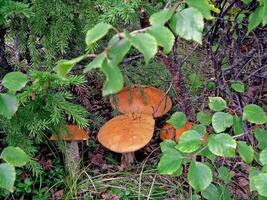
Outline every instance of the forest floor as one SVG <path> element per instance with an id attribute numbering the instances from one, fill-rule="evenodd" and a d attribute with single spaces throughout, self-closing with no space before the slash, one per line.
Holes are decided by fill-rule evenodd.
<path id="1" fill-rule="evenodd" d="M 186 173 L 178 177 L 167 176 L 158 174 L 157 167 L 161 154 L 159 133 L 165 122 L 169 118 L 173 112 L 182 110 L 178 105 L 174 85 L 168 94 L 173 101 L 173 108 L 164 116 L 156 120 L 156 125 L 153 138 L 148 145 L 135 153 L 135 163 L 125 171 L 121 171 L 120 166 L 121 155 L 112 152 L 104 148 L 97 140 L 97 134 L 101 126 L 107 121 L 119 113 L 112 109 L 108 98 L 103 98 L 101 92 L 103 77 L 102 73 L 96 72 L 87 74 L 88 84 L 82 87 L 78 86 L 71 89 L 76 97 L 77 103 L 81 103 L 90 113 L 89 120 L 90 139 L 88 144 L 80 144 L 81 152 L 83 152 L 81 164 L 81 173 L 73 177 L 67 177 L 64 171 L 64 164 L 62 155 L 54 144 L 50 142 L 42 146 L 40 154 L 36 156 L 36 158 L 47 174 L 43 177 L 43 184 L 39 183 L 40 188 L 47 185 L 39 195 L 41 200 L 45 195 L 50 196 L 55 200 L 77 196 L 77 199 L 94 199 L 117 200 L 121 199 L 125 200 L 136 199 L 170 199 L 181 200 L 188 199 L 193 192 L 187 182 Z M 208 87 L 208 84 L 214 80 L 214 76 L 213 69 L 207 54 L 201 47 L 197 47 L 193 44 L 181 44 L 178 49 L 178 59 L 184 60 L 190 54 L 190 58 L 185 60 L 182 71 L 185 75 L 185 81 L 187 90 L 195 113 L 206 108 L 208 96 L 214 96 L 216 88 Z M 135 60 L 123 66 L 124 78 L 127 85 L 135 84 L 146 85 L 151 85 L 166 91 L 169 87 L 171 83 L 170 74 L 162 63 L 158 60 L 154 60 L 147 65 L 138 60 Z M 234 159 L 227 159 L 217 158 L 214 165 L 208 163 L 212 168 L 218 169 L 221 165 L 231 169 L 232 176 L 232 180 L 228 187 L 231 194 L 236 199 L 246 200 L 251 199 L 249 190 L 248 171 L 248 165 L 243 162 L 237 155 Z M 23 181 L 30 175 L 26 172 L 21 172 L 19 182 Z M 252 84 L 246 95 L 254 95 L 250 93 L 256 86 Z M 70 191 L 63 192 L 67 184 Z M 248 73 L 253 66 L 252 64 L 246 71 Z M 183 172 L 187 172 L 187 167 L 185 167 Z M 26 185 L 21 188 L 25 190 Z M 77 71 L 74 73 L 81 73 Z"/>

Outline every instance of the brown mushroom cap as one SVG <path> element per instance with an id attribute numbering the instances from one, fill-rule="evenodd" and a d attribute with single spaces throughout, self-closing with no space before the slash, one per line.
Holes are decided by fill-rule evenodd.
<path id="1" fill-rule="evenodd" d="M 186 122 L 186 123 L 183 128 L 179 128 L 175 129 L 172 125 L 168 124 L 164 125 L 160 132 L 160 136 L 161 140 L 170 139 L 175 139 L 176 142 L 178 142 L 180 137 L 187 131 L 191 129 L 193 127 L 194 123 L 190 122 Z M 202 144 L 205 144 L 207 142 L 209 135 L 209 134 L 207 131 L 202 137 Z"/>
<path id="2" fill-rule="evenodd" d="M 111 101 L 112 107 L 117 109 L 122 113 L 137 113 L 154 114 L 154 117 L 159 117 L 163 115 L 169 111 L 171 109 L 172 105 L 171 99 L 167 96 L 166 97 L 164 92 L 154 87 L 148 86 L 135 86 L 133 87 L 127 87 L 123 88 L 120 92 L 115 95 L 115 98 L 111 98 Z"/>
<path id="3" fill-rule="evenodd" d="M 155 122 L 152 116 L 144 114 L 138 113 L 131 113 L 123 115 L 120 115 L 108 121 L 104 125 L 100 130 L 97 137 L 100 143 L 104 146 L 112 151 L 119 153 L 126 153 L 133 152 L 142 148 L 150 141 L 153 135 Z"/>
<path id="4" fill-rule="evenodd" d="M 63 130 L 62 129 L 62 133 L 60 130 L 60 133 L 58 135 L 54 134 L 50 137 L 50 140 L 58 140 L 75 141 L 87 140 L 89 139 L 89 135 L 84 130 L 79 127 L 75 125 L 70 124 L 65 126 L 66 130 L 67 131 Z M 66 133 L 68 134 L 63 134 Z"/>
<path id="5" fill-rule="evenodd" d="M 191 122 L 186 122 L 184 126 L 185 127 L 175 129 L 175 128 L 171 126 L 173 125 L 168 124 L 164 125 L 160 132 L 160 137 L 162 140 L 169 139 L 175 139 L 176 141 L 177 142 L 182 134 L 187 131 L 191 129 L 193 125 L 193 123 Z"/>

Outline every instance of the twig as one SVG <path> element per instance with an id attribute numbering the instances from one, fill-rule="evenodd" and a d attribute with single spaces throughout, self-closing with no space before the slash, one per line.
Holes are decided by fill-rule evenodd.
<path id="1" fill-rule="evenodd" d="M 199 45 L 199 43 L 197 43 L 194 47 L 192 51 L 184 58 L 180 65 L 182 66 L 187 60 L 188 58 L 192 56 L 192 55 Z"/>
<path id="2" fill-rule="evenodd" d="M 94 58 L 98 56 L 98 54 L 88 54 L 87 57 L 90 58 Z"/>
<path id="3" fill-rule="evenodd" d="M 265 65 L 261 67 L 252 73 L 245 79 L 244 78 L 244 82 L 248 80 L 251 76 L 253 76 L 262 69 L 266 67 L 267 67 L 267 65 Z"/>
<path id="4" fill-rule="evenodd" d="M 134 60 L 137 60 L 144 57 L 143 56 L 142 54 L 134 56 L 124 59 L 123 64 L 125 65 L 129 63 Z"/>

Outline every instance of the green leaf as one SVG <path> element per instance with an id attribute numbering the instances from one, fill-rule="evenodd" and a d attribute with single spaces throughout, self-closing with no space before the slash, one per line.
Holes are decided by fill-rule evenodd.
<path id="1" fill-rule="evenodd" d="M 220 133 L 222 134 L 215 135 L 211 135 L 208 140 L 208 147 L 211 152 L 218 156 L 229 157 L 234 157 L 235 155 L 236 141 L 229 135 L 225 133 Z"/>
<path id="2" fill-rule="evenodd" d="M 132 36 L 127 36 L 127 34 L 126 33 L 126 37 L 135 48 L 141 52 L 144 56 L 144 58 L 147 65 L 149 61 L 149 60 L 154 57 L 154 56 L 157 52 L 157 42 L 155 38 L 149 34 L 147 33 L 139 33 L 139 34 Z"/>
<path id="3" fill-rule="evenodd" d="M 223 98 L 219 97 L 209 97 L 209 104 L 208 104 L 210 109 L 214 111 L 221 111 L 225 109 L 226 107 L 227 109 L 227 104 L 225 100 Z"/>
<path id="4" fill-rule="evenodd" d="M 85 55 L 81 55 L 83 56 L 80 56 L 76 58 L 69 60 L 60 60 L 57 62 L 57 66 L 54 69 L 58 74 L 60 77 L 65 78 L 66 78 L 66 76 L 72 69 L 75 65 L 85 58 Z"/>
<path id="5" fill-rule="evenodd" d="M 152 26 L 147 30 L 147 34 L 148 33 L 154 37 L 155 37 L 156 40 L 159 46 L 163 47 L 163 50 L 165 54 L 169 53 L 172 49 L 175 39 L 175 38 L 171 31 L 167 28 L 163 26 Z"/>
<path id="6" fill-rule="evenodd" d="M 93 44 L 97 41 L 104 37 L 112 27 L 110 24 L 104 23 L 102 22 L 96 25 L 86 33 L 86 42 L 87 46 L 89 46 Z"/>
<path id="7" fill-rule="evenodd" d="M 260 0 L 260 2 L 262 5 L 264 11 L 263 12 L 263 18 L 262 23 L 264 27 L 267 23 L 267 1 L 265 0 Z"/>
<path id="8" fill-rule="evenodd" d="M 194 130 L 190 130 L 185 132 L 181 135 L 179 139 L 178 145 L 175 147 L 182 152 L 186 153 L 190 153 L 195 151 L 201 146 L 202 138 L 201 134 Z"/>
<path id="9" fill-rule="evenodd" d="M 205 133 L 206 135 L 206 127 L 205 126 L 201 124 L 196 124 L 198 125 L 194 125 L 192 128 L 192 130 L 193 130 L 197 131 L 202 137 Z"/>
<path id="10" fill-rule="evenodd" d="M 7 118 L 7 119 L 11 119 L 13 115 L 14 115 L 18 108 L 18 105 L 16 96 L 11 95 L 7 94 L 0 94 L 0 114 Z"/>
<path id="11" fill-rule="evenodd" d="M 255 183 L 253 178 L 259 175 L 261 172 L 258 168 L 254 167 L 251 167 L 249 170 L 249 180 L 250 190 L 251 192 L 256 190 Z"/>
<path id="12" fill-rule="evenodd" d="M 173 31 L 178 35 L 183 38 L 187 40 L 193 40 L 202 44 L 202 34 L 204 27 L 204 20 L 202 15 L 197 9 L 193 8 L 187 8 L 176 14 L 171 18 L 170 23 L 170 25 Z"/>
<path id="13" fill-rule="evenodd" d="M 250 32 L 258 26 L 259 26 L 263 19 L 264 9 L 263 7 L 259 6 L 258 6 L 254 12 L 250 14 L 248 22 L 249 22 L 248 25 L 248 33 Z"/>
<path id="14" fill-rule="evenodd" d="M 164 141 L 160 143 L 161 150 L 163 153 L 168 150 L 171 149 L 175 149 L 176 142 L 175 142 L 172 140 L 164 140 Z"/>
<path id="15" fill-rule="evenodd" d="M 97 57 L 87 65 L 86 66 L 84 70 L 84 73 L 86 73 L 92 70 L 93 69 L 101 68 L 104 61 L 106 57 L 104 53 L 100 53 L 102 54 L 97 55 Z"/>
<path id="16" fill-rule="evenodd" d="M 119 38 L 121 37 L 117 34 L 113 35 L 113 37 L 109 40 L 108 44 L 108 48 L 110 48 L 118 43 L 119 40 L 122 40 L 122 38 Z M 128 31 L 127 34 L 129 34 Z"/>
<path id="17" fill-rule="evenodd" d="M 211 6 L 208 0 L 186 0 L 186 3 L 191 7 L 195 8 L 202 13 L 202 14 L 205 18 L 209 20 L 214 19 L 214 18 L 211 14 L 210 10 L 215 8 L 214 6 Z M 220 9 L 215 10 L 217 11 Z"/>
<path id="18" fill-rule="evenodd" d="M 151 17 L 149 19 L 150 24 L 153 26 L 157 25 L 162 26 L 171 18 L 174 12 L 174 9 L 172 8 L 167 8 L 169 9 L 165 9 L 151 15 Z"/>
<path id="19" fill-rule="evenodd" d="M 194 194 L 190 196 L 190 200 L 201 200 L 201 198 L 198 194 Z"/>
<path id="20" fill-rule="evenodd" d="M 203 148 L 205 149 L 201 151 L 198 155 L 199 155 L 203 156 L 207 158 L 213 162 L 215 161 L 216 157 L 207 147 L 205 148 Z"/>
<path id="21" fill-rule="evenodd" d="M 256 191 L 262 196 L 267 197 L 267 173 L 261 173 L 258 175 L 253 177 L 252 180 L 253 178 L 253 182 L 255 185 Z"/>
<path id="22" fill-rule="evenodd" d="M 11 165 L 7 163 L 3 163 L 1 164 L 0 165 L 0 188 L 3 188 L 9 190 L 11 192 L 13 192 L 14 187 L 15 179 L 16 174 L 14 166 Z"/>
<path id="23" fill-rule="evenodd" d="M 118 92 L 123 88 L 123 77 L 119 67 L 110 62 L 106 60 L 103 63 L 101 70 L 103 71 L 106 76 L 106 81 L 105 79 L 104 85 L 102 91 L 103 96 L 104 96 L 117 93 Z"/>
<path id="24" fill-rule="evenodd" d="M 240 81 L 236 81 L 231 83 L 231 88 L 235 91 L 241 93 L 245 92 L 245 87 L 244 83 L 243 83 Z"/>
<path id="25" fill-rule="evenodd" d="M 183 166 L 181 165 L 178 169 L 178 170 L 171 174 L 171 176 L 176 177 L 180 176 L 183 172 Z"/>
<path id="26" fill-rule="evenodd" d="M 216 88 L 216 84 L 213 82 L 209 82 L 207 86 L 208 89 L 210 90 L 214 90 Z"/>
<path id="27" fill-rule="evenodd" d="M 189 183 L 196 191 L 200 191 L 204 190 L 209 186 L 212 181 L 212 172 L 210 168 L 206 165 L 202 163 L 198 162 L 191 162 L 189 169 L 188 175 L 188 179 Z"/>
<path id="28" fill-rule="evenodd" d="M 262 150 L 266 148 L 267 148 L 267 131 L 263 129 L 258 128 L 254 131 L 256 132 L 254 133 L 256 138 L 258 142 L 258 143 L 257 147 Z"/>
<path id="29" fill-rule="evenodd" d="M 190 73 L 190 75 L 188 77 L 189 83 L 191 84 L 190 87 L 190 91 L 192 94 L 196 94 L 203 85 L 203 82 L 200 75 L 196 73 Z"/>
<path id="30" fill-rule="evenodd" d="M 15 92 L 20 90 L 25 87 L 28 81 L 28 79 L 26 75 L 20 72 L 11 72 L 7 74 L 6 74 L 3 79 L 2 82 L 3 86 L 5 87 L 12 92 Z"/>
<path id="31" fill-rule="evenodd" d="M 234 200 L 231 198 L 231 194 L 228 188 L 227 187 L 227 186 L 222 185 L 218 185 L 218 190 L 220 195 L 220 199 L 218 200 Z"/>
<path id="32" fill-rule="evenodd" d="M 223 180 L 225 184 L 228 184 L 231 180 L 233 176 L 233 175 L 229 170 L 229 169 L 224 166 L 221 166 L 218 170 L 219 175 L 217 176 L 222 180 Z"/>
<path id="33" fill-rule="evenodd" d="M 175 149 L 169 149 L 165 151 L 164 151 L 163 155 L 162 155 L 159 163 L 157 168 L 160 174 L 164 174 L 171 175 L 177 172 L 177 171 L 181 166 L 182 160 L 183 158 L 181 154 Z"/>
<path id="34" fill-rule="evenodd" d="M 261 172 L 266 173 L 267 173 L 267 165 L 264 165 L 261 170 Z"/>
<path id="35" fill-rule="evenodd" d="M 240 134 L 244 132 L 243 123 L 241 117 L 235 115 L 234 117 L 233 115 L 233 130 L 235 135 L 236 135 Z"/>
<path id="36" fill-rule="evenodd" d="M 242 141 L 238 141 L 237 144 L 238 151 L 240 156 L 246 163 L 251 164 L 254 159 L 254 151 L 252 147 L 246 144 L 246 142 Z"/>
<path id="37" fill-rule="evenodd" d="M 259 195 L 257 200 L 267 200 L 267 197 L 261 196 Z"/>
<path id="38" fill-rule="evenodd" d="M 266 148 L 263 150 L 262 151 L 260 154 L 260 155 L 259 159 L 262 164 L 265 165 L 267 164 L 267 148 Z"/>
<path id="39" fill-rule="evenodd" d="M 216 186 L 215 185 L 211 183 L 206 189 L 201 192 L 202 197 L 203 197 L 208 200 L 218 200 L 219 198 L 219 193 Z"/>
<path id="40" fill-rule="evenodd" d="M 166 121 L 166 122 L 170 124 L 175 128 L 177 129 L 178 128 L 183 128 L 187 121 L 187 118 L 183 112 L 174 112 L 176 113 L 172 114 L 171 118 Z"/>
<path id="41" fill-rule="evenodd" d="M 216 8 L 213 4 L 209 4 L 209 9 L 214 12 L 218 14 L 220 13 L 220 9 Z"/>
<path id="42" fill-rule="evenodd" d="M 21 167 L 25 165 L 29 160 L 29 158 L 26 154 L 22 149 L 18 147 L 8 146 L 2 152 L 0 158 L 1 158 L 10 164 L 17 167 Z"/>
<path id="43" fill-rule="evenodd" d="M 121 39 L 123 40 L 118 41 L 113 45 L 112 46 L 108 51 L 108 56 L 115 65 L 118 65 L 123 59 L 128 52 L 131 48 L 131 45 L 129 41 L 125 39 Z"/>
<path id="44" fill-rule="evenodd" d="M 253 0 L 241 0 L 243 3 L 248 4 Z"/>
<path id="45" fill-rule="evenodd" d="M 225 130 L 233 125 L 233 116 L 227 113 L 221 112 L 216 112 L 212 117 L 212 125 L 214 129 L 215 132 L 218 133 L 225 131 Z"/>
<path id="46" fill-rule="evenodd" d="M 249 104 L 244 107 L 243 114 L 243 120 L 247 120 L 252 123 L 261 124 L 262 124 L 266 123 L 267 119 L 266 115 L 262 108 L 254 104 Z"/>
<path id="47" fill-rule="evenodd" d="M 212 118 L 211 114 L 210 114 L 206 112 L 198 112 L 197 115 L 197 122 L 198 120 L 201 124 L 206 125 L 207 125 L 211 124 L 211 120 Z"/>

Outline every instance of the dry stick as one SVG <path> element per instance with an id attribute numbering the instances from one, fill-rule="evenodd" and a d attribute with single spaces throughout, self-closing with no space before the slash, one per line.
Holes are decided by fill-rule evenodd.
<path id="1" fill-rule="evenodd" d="M 247 81 L 251 76 L 253 76 L 262 69 L 266 67 L 267 67 L 267 65 L 265 65 L 256 70 L 247 77 L 243 82 Z"/>
<path id="2" fill-rule="evenodd" d="M 191 100 L 190 99 L 187 89 L 185 85 L 185 80 L 184 75 L 182 71 L 182 65 L 180 64 L 178 64 L 178 62 L 176 58 L 176 50 L 177 46 L 175 45 L 174 44 L 173 53 L 173 58 L 169 59 L 171 60 L 170 68 L 171 66 L 171 72 L 174 77 L 177 80 L 174 80 L 176 84 L 176 89 L 178 96 L 180 96 L 181 97 L 181 108 L 184 113 L 185 113 L 189 120 L 194 121 L 194 114 Z M 177 99 L 178 101 L 176 102 L 179 102 L 180 100 L 178 99 Z"/>
<path id="3" fill-rule="evenodd" d="M 252 31 L 253 35 L 255 38 L 256 43 L 258 48 L 257 47 L 258 51 L 258 55 L 260 55 L 258 57 L 259 65 L 261 65 L 261 47 L 260 49 L 261 45 L 259 43 L 258 38 L 256 36 L 254 31 Z"/>
<path id="4" fill-rule="evenodd" d="M 143 56 L 142 54 L 134 56 L 127 58 L 125 58 L 123 62 L 123 65 L 127 65 L 129 63 L 134 60 L 137 60 L 144 57 Z"/>
<path id="5" fill-rule="evenodd" d="M 212 32 L 210 36 L 208 38 L 208 54 L 213 62 L 214 67 L 215 79 L 218 86 L 219 91 L 218 89 L 217 93 L 220 91 L 220 92 L 224 92 L 228 97 L 229 95 L 225 89 L 224 88 L 220 80 L 220 75 L 222 75 L 222 70 L 217 59 L 216 58 L 213 52 L 211 47 L 212 47 L 214 39 L 215 33 L 216 35 L 217 30 L 220 26 L 220 21 L 218 18 L 217 20 L 212 28 Z M 222 11 L 219 15 L 219 17 L 223 17 L 228 11 L 231 7 L 233 7 L 237 0 L 234 0 L 228 7 L 224 9 L 224 8 L 227 4 L 227 1 L 224 1 L 221 9 Z M 215 94 L 217 95 L 219 94 Z"/>
<path id="6" fill-rule="evenodd" d="M 243 66 L 241 70 L 239 70 L 239 71 L 235 77 L 234 79 L 237 80 L 242 71 L 246 68 L 247 64 L 252 60 L 252 57 L 249 59 L 248 60 Z"/>
<path id="7" fill-rule="evenodd" d="M 184 58 L 180 65 L 182 66 L 187 60 L 195 51 L 199 45 L 199 43 L 197 43 L 194 47 L 192 51 Z"/>

